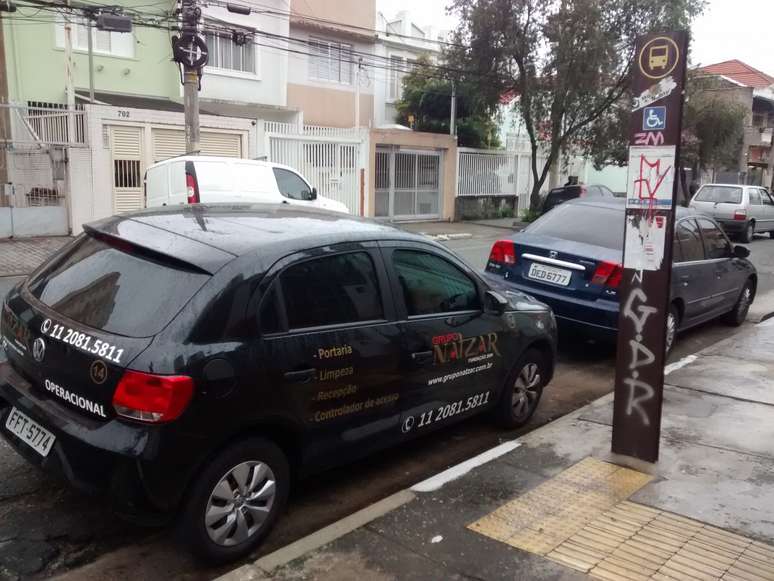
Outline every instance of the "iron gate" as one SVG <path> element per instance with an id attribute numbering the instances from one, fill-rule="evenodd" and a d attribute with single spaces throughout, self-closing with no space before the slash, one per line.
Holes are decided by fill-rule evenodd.
<path id="1" fill-rule="evenodd" d="M 398 220 L 419 219 L 435 219 L 441 217 L 441 154 L 435 151 L 377 148 L 375 174 L 375 216 Z"/>

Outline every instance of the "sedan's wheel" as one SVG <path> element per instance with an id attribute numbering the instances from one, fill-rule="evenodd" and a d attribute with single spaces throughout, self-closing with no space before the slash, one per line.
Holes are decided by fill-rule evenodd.
<path id="1" fill-rule="evenodd" d="M 225 450 L 206 466 L 197 478 L 188 497 L 180 523 L 179 531 L 196 555 L 212 563 L 222 563 L 240 558 L 252 551 L 269 532 L 285 505 L 289 489 L 289 470 L 287 461 L 282 451 L 272 442 L 258 438 L 251 438 L 235 444 Z"/>
<path id="2" fill-rule="evenodd" d="M 752 282 L 748 280 L 742 290 L 733 309 L 725 316 L 725 322 L 733 326 L 741 326 L 745 321 L 754 297 L 753 284 Z"/>
<path id="3" fill-rule="evenodd" d="M 508 428 L 516 428 L 526 424 L 534 413 L 540 400 L 547 376 L 547 370 L 543 355 L 535 349 L 529 349 L 510 374 L 500 400 L 497 411 L 501 424 Z"/>
<path id="4" fill-rule="evenodd" d="M 744 243 L 749 243 L 753 240 L 754 236 L 754 222 L 749 222 L 746 226 L 744 230 L 741 235 L 741 241 Z"/>
<path id="5" fill-rule="evenodd" d="M 666 326 L 665 345 L 665 351 L 666 355 L 669 355 L 675 343 L 679 321 L 679 314 L 675 305 L 671 305 L 667 318 Z"/>

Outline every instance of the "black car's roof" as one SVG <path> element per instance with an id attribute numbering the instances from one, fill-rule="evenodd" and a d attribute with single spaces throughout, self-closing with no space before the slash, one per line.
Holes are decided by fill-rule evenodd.
<path id="1" fill-rule="evenodd" d="M 578 198 L 566 201 L 561 205 L 580 205 L 607 208 L 624 212 L 626 200 L 623 198 Z M 700 214 L 693 209 L 677 205 L 676 208 L 676 218 L 681 218 Z"/>
<path id="2" fill-rule="evenodd" d="M 428 242 L 427 238 L 401 230 L 390 225 L 346 214 L 283 204 L 199 204 L 181 206 L 154 208 L 114 216 L 85 226 L 84 230 L 124 239 L 133 243 L 189 262 L 212 272 L 235 257 L 258 251 L 267 259 L 305 249 L 339 243 L 375 240 L 419 240 Z"/>

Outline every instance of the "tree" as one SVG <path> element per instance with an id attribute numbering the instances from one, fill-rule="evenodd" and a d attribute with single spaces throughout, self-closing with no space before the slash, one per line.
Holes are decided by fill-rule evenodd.
<path id="1" fill-rule="evenodd" d="M 718 170 L 738 166 L 744 131 L 745 107 L 728 96 L 730 91 L 725 91 L 722 80 L 712 77 L 691 75 L 687 87 L 687 94 L 684 109 L 681 154 L 681 167 L 692 167 L 692 176 L 698 176 L 706 169 Z M 681 177 L 684 185 L 685 178 L 684 171 Z"/>
<path id="2" fill-rule="evenodd" d="M 716 78 L 691 72 L 686 82 L 686 96 L 683 114 L 683 128 L 681 138 L 680 184 L 684 198 L 682 203 L 687 203 L 689 192 L 685 171 L 685 167 L 690 167 L 694 178 L 707 169 L 725 169 L 737 166 L 743 135 L 745 108 L 733 99 L 733 93 L 729 92 L 723 82 Z M 594 125 L 583 132 L 585 138 L 581 140 L 583 153 L 591 157 L 596 168 L 611 164 L 622 166 L 628 162 L 628 156 L 630 112 L 626 106 L 630 99 L 628 93 L 609 109 Z"/>
<path id="3" fill-rule="evenodd" d="M 402 98 L 395 104 L 398 112 L 396 121 L 420 131 L 449 134 L 450 126 L 452 81 L 445 77 L 426 57 L 422 57 L 404 78 Z M 456 130 L 459 146 L 483 148 L 495 148 L 500 146 L 497 132 L 497 127 L 492 115 L 494 108 L 478 97 L 476 91 L 468 84 L 459 81 L 457 88 Z"/>
<path id="4" fill-rule="evenodd" d="M 533 186 L 530 199 L 530 208 L 536 210 L 541 203 L 540 192 L 553 163 L 557 162 L 563 149 L 575 145 L 574 140 L 582 138 L 584 131 L 601 119 L 624 94 L 628 86 L 636 38 L 649 31 L 683 28 L 703 9 L 704 0 L 454 0 L 451 9 L 459 15 L 460 23 L 454 35 L 454 43 L 447 52 L 446 61 L 455 64 L 458 76 L 471 82 L 476 79 L 480 90 L 479 98 L 492 106 L 504 93 L 513 92 L 519 95 L 518 104 L 531 145 Z M 541 168 L 538 163 L 538 152 L 545 145 L 546 159 Z M 545 144 L 541 143 L 540 135 L 545 136 Z"/>

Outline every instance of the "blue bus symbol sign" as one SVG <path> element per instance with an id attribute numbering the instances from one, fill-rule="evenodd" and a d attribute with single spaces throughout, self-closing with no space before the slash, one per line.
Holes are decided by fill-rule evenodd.
<path id="1" fill-rule="evenodd" d="M 643 111 L 643 131 L 656 131 L 665 130 L 666 126 L 666 106 L 655 106 L 653 107 L 645 107 Z"/>

